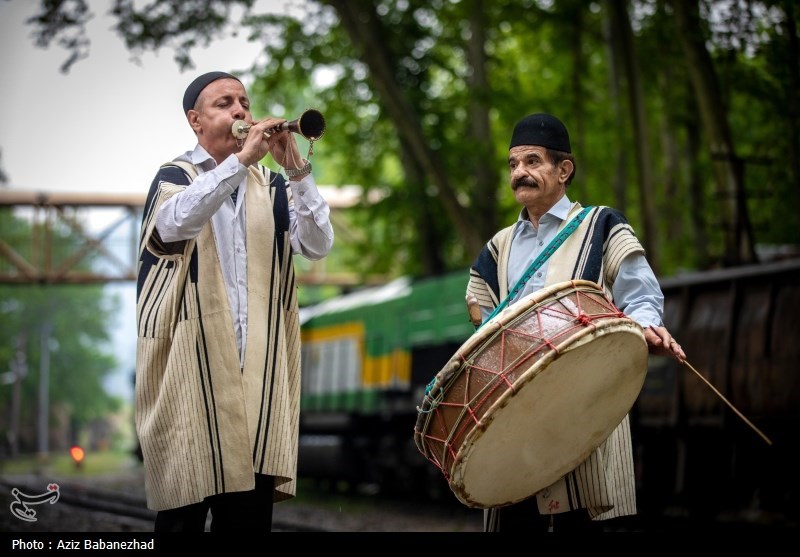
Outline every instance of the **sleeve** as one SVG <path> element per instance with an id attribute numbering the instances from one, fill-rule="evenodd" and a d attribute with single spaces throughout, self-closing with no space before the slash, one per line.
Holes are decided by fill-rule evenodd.
<path id="1" fill-rule="evenodd" d="M 319 260 L 329 254 L 333 244 L 334 234 L 330 220 L 330 207 L 318 189 L 312 175 L 310 174 L 299 181 L 289 181 L 289 225 L 290 239 L 293 251 L 310 260 Z"/>
<path id="2" fill-rule="evenodd" d="M 480 309 L 481 322 L 485 322 L 500 302 L 500 292 L 498 274 L 498 266 L 499 250 L 496 236 L 484 246 L 470 269 L 466 292 L 466 297 L 468 310 L 476 306 Z M 476 316 L 470 315 L 470 319 L 474 324 Z"/>
<path id="3" fill-rule="evenodd" d="M 231 155 L 213 170 L 201 174 L 188 186 L 163 201 L 156 216 L 156 228 L 161 239 L 165 242 L 174 242 L 196 238 L 204 226 L 246 176 L 247 170 L 239 161 L 235 155 Z"/>
<path id="4" fill-rule="evenodd" d="M 191 181 L 188 175 L 180 168 L 176 166 L 166 165 L 160 168 L 152 183 L 144 206 L 140 236 L 139 256 L 141 261 L 148 257 L 164 257 L 169 258 L 182 253 L 186 242 L 164 242 L 156 229 L 156 217 L 161 207 L 169 198 L 183 190 Z"/>
<path id="5" fill-rule="evenodd" d="M 664 297 L 659 284 L 651 268 L 644 255 L 639 252 L 634 252 L 620 262 L 618 273 L 612 287 L 612 294 L 615 304 L 619 309 L 644 328 L 651 326 L 661 326 L 662 322 Z"/>

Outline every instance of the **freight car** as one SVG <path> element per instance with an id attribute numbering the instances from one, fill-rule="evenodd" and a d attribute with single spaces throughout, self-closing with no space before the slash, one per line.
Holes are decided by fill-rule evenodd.
<path id="1" fill-rule="evenodd" d="M 696 373 L 672 359 L 651 357 L 645 383 L 631 413 L 641 516 L 683 515 L 717 517 L 727 513 L 795 520 L 798 504 L 797 458 L 791 445 L 800 432 L 800 312 L 800 259 L 774 263 L 689 274 L 660 281 L 665 295 L 665 324 L 682 344 L 693 367 L 773 442 L 768 446 Z M 441 497 L 453 496 L 439 471 L 419 454 L 413 440 L 413 431 L 425 387 L 473 331 L 463 302 L 467 270 L 417 281 L 404 277 L 386 285 L 349 294 L 301 310 L 303 371 L 299 476 L 347 485 Z"/>
<path id="2" fill-rule="evenodd" d="M 689 368 L 671 359 L 651 357 L 645 383 L 631 414 L 638 472 L 638 497 L 645 517 L 673 513 L 704 519 L 724 518 L 741 523 L 749 520 L 798 526 L 800 494 L 796 445 L 800 435 L 800 260 L 795 259 L 766 264 L 697 273 L 660 281 L 665 297 L 665 325 L 676 335 L 687 355 L 687 361 L 772 443 L 768 444 Z"/>

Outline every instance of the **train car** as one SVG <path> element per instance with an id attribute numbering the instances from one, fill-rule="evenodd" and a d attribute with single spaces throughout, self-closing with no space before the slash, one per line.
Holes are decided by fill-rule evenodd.
<path id="1" fill-rule="evenodd" d="M 638 498 L 644 515 L 667 514 L 726 517 L 733 521 L 758 521 L 799 525 L 800 484 L 796 472 L 800 463 L 794 447 L 800 435 L 800 260 L 794 259 L 759 265 L 696 273 L 660 281 L 665 297 L 664 323 L 684 347 L 691 368 L 672 359 L 651 357 L 645 383 L 631 414 L 638 476 Z"/>
<path id="2" fill-rule="evenodd" d="M 665 324 L 684 347 L 693 370 L 672 359 L 651 356 L 645 383 L 631 411 L 640 508 L 642 516 L 747 513 L 760 516 L 797 517 L 798 499 L 797 460 L 790 445 L 800 432 L 800 387 L 796 363 L 800 362 L 800 259 L 774 263 L 689 274 L 660 281 L 665 297 Z M 420 455 L 412 435 L 425 388 L 456 351 L 475 331 L 466 314 L 464 295 L 468 272 L 462 271 L 417 281 L 404 277 L 384 286 L 359 291 L 301 310 L 303 370 L 299 475 L 385 490 L 421 491 L 436 497 L 452 496 L 438 469 Z"/>
<path id="3" fill-rule="evenodd" d="M 384 286 L 365 289 L 301 310 L 302 340 L 301 434 L 298 473 L 303 476 L 402 491 L 420 488 L 438 491 L 447 488 L 437 471 L 419 453 L 413 441 L 416 406 L 421 399 L 426 385 L 455 351 L 475 331 L 466 314 L 463 298 L 465 273 L 453 273 L 446 276 L 416 281 L 400 278 Z"/>

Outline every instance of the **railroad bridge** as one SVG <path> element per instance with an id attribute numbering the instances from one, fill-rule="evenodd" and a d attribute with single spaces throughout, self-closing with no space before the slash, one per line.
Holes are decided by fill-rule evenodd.
<path id="1" fill-rule="evenodd" d="M 15 216 L 28 222 L 30 226 L 23 230 L 14 227 L 8 219 L 0 218 L 0 284 L 84 284 L 135 281 L 139 228 L 146 195 L 142 193 L 47 192 L 0 189 L 0 207 L 10 208 Z M 325 259 L 313 262 L 297 258 L 296 263 L 298 284 L 350 287 L 387 281 L 385 277 L 377 276 L 364 277 L 345 270 L 332 271 Z M 361 190 L 355 186 L 319 186 L 331 209 L 331 220 L 337 240 L 346 240 L 357 233 L 348 226 L 344 212 L 357 202 Z"/>

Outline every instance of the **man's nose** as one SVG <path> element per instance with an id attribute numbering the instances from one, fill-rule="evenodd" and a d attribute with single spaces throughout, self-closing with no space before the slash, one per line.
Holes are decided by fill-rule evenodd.
<path id="1" fill-rule="evenodd" d="M 246 110 L 242 105 L 238 104 L 237 104 L 235 105 L 234 106 L 233 115 L 234 119 L 244 119 L 246 115 Z"/>
<path id="2" fill-rule="evenodd" d="M 512 182 L 517 178 L 526 175 L 525 168 L 524 170 L 524 165 L 520 164 L 517 164 L 511 171 L 510 175 Z"/>

